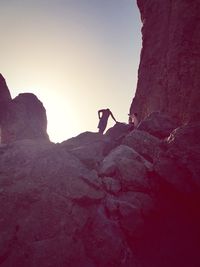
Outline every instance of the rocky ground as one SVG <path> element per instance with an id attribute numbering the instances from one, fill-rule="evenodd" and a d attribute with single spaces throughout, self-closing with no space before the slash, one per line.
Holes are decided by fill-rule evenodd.
<path id="1" fill-rule="evenodd" d="M 57 145 L 46 140 L 26 139 L 0 145 L 0 266 L 5 267 L 17 266 L 68 267 L 174 267 L 200 267 L 199 249 L 200 245 L 200 143 L 200 123 L 190 124 L 176 128 L 175 124 L 168 118 L 158 113 L 154 113 L 140 123 L 137 129 L 130 131 L 128 125 L 118 123 L 104 135 L 88 132 L 83 133 L 78 136 Z"/>

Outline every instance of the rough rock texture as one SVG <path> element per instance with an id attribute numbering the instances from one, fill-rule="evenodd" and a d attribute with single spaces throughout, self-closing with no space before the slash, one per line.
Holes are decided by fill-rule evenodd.
<path id="1" fill-rule="evenodd" d="M 1 156 L 0 161 L 0 173 L 1 222 L 0 263 L 4 266 L 93 266 L 136 266 L 134 256 L 125 240 L 117 218 L 108 218 L 108 211 L 114 216 L 111 204 L 112 195 L 108 194 L 103 188 L 102 181 L 95 169 L 89 169 L 76 157 L 67 149 L 66 144 L 55 145 L 50 143 L 32 140 L 22 140 L 0 147 Z M 139 213 L 145 199 L 144 195 L 133 196 L 127 200 L 125 191 L 120 200 L 122 212 L 120 221 L 125 220 L 124 216 L 131 214 L 137 219 L 137 226 L 146 216 Z M 131 219 L 127 218 L 124 227 L 131 229 Z M 135 205 L 128 203 L 137 198 Z M 74 145 L 80 142 L 74 140 Z M 126 213 L 122 208 L 127 207 Z M 115 199 L 115 210 L 117 204 Z M 82 138 L 78 135 L 77 139 Z M 134 228 L 136 230 L 136 221 Z"/>
<path id="2" fill-rule="evenodd" d="M 148 132 L 135 129 L 136 130 L 134 130 L 128 134 L 126 136 L 122 142 L 122 144 L 126 145 L 132 148 L 136 151 L 146 159 L 151 162 L 153 162 L 154 158 L 158 155 L 161 149 L 160 146 L 161 142 L 160 139 L 156 138 L 156 137 L 149 134 Z"/>
<path id="3" fill-rule="evenodd" d="M 11 101 L 11 96 L 5 80 L 3 76 L 0 73 L 0 125 L 1 125 L 3 117 L 4 117 L 6 112 L 8 103 Z"/>
<path id="4" fill-rule="evenodd" d="M 99 135 L 98 133 L 86 132 L 79 135 L 76 138 L 72 138 L 62 143 L 62 146 L 71 153 L 77 157 L 90 169 L 97 168 L 102 160 L 103 160 L 104 156 L 107 155 L 114 146 L 113 142 L 107 137 L 104 135 Z"/>
<path id="5" fill-rule="evenodd" d="M 17 140 L 30 139 L 43 139 L 47 140 L 49 139 L 46 131 L 47 125 L 46 111 L 42 104 L 34 94 L 28 93 L 19 94 L 17 97 L 12 100 L 8 89 L 5 81 L 2 75 L 0 77 L 0 129 L 1 143 L 7 143 L 12 142 Z"/>
<path id="6" fill-rule="evenodd" d="M 8 102 L 11 100 L 11 96 L 5 80 L 3 76 L 2 75 L 1 73 L 0 75 L 0 101 L 1 103 Z"/>
<path id="7" fill-rule="evenodd" d="M 140 119 L 142 119 L 154 111 L 162 111 L 168 115 L 179 123 L 199 120 L 200 116 L 200 95 L 199 91 L 200 85 L 200 53 L 199 49 L 200 45 L 200 5 L 198 0 L 178 0 L 174 1 L 168 0 L 137 0 L 138 5 L 141 13 L 141 17 L 143 25 L 142 30 L 143 42 L 136 94 L 131 106 L 131 112 L 137 112 Z"/>
<path id="8" fill-rule="evenodd" d="M 200 193 L 200 138 L 199 140 L 200 132 L 200 123 L 196 124 L 191 123 L 186 126 L 183 126 L 173 131 L 167 140 L 163 150 L 160 154 L 155 157 L 155 165 L 154 167 L 157 173 L 163 177 L 168 182 L 172 184 L 178 190 L 183 191 L 190 194 L 193 193 Z"/>
<path id="9" fill-rule="evenodd" d="M 113 143 L 112 137 L 96 133 L 85 132 L 60 144 L 55 144 L 39 139 L 25 139 L 0 145 L 0 266 L 5 267 L 15 266 L 70 267 L 175 267 L 200 267 L 199 249 L 200 245 L 200 216 L 199 207 L 200 201 L 199 138 L 199 124 L 193 124 L 176 129 L 167 140 L 161 140 L 144 131 L 136 130 L 123 132 L 123 138 Z M 108 132 L 121 136 L 121 126 L 118 133 L 116 126 Z M 174 166 L 187 171 L 184 178 L 182 173 L 174 169 Z"/>
<path id="10" fill-rule="evenodd" d="M 121 185 L 121 190 L 124 191 L 134 190 L 136 191 L 138 190 L 142 192 L 148 190 L 149 190 L 150 184 L 149 186 L 148 171 L 152 170 L 151 163 L 147 161 L 135 151 L 129 147 L 124 145 L 121 145 L 111 151 L 111 152 L 102 162 L 99 173 L 101 177 L 107 178 L 108 177 L 115 177 L 116 181 L 117 179 Z"/>
<path id="11" fill-rule="evenodd" d="M 154 136 L 155 136 L 162 139 L 163 138 L 168 137 L 172 131 L 173 130 L 177 127 L 177 126 L 172 119 L 167 116 L 159 112 L 154 112 L 150 114 L 144 119 L 144 120 L 140 122 L 137 128 L 138 130 L 142 130 L 147 132 Z"/>
<path id="12" fill-rule="evenodd" d="M 129 125 L 125 123 L 121 123 L 117 122 L 113 127 L 107 130 L 106 135 L 107 136 L 113 141 L 116 142 L 120 142 L 129 131 L 130 133 L 131 128 L 130 125 Z"/>
<path id="13" fill-rule="evenodd" d="M 10 102 L 7 111 L 6 115 L 2 121 L 2 143 L 8 143 L 12 141 L 25 139 L 29 138 L 30 139 L 44 139 L 48 140 L 48 136 L 46 132 L 47 124 L 46 112 L 41 102 L 37 98 L 34 94 L 28 93 L 23 93 L 25 94 L 20 94 L 14 99 Z"/>

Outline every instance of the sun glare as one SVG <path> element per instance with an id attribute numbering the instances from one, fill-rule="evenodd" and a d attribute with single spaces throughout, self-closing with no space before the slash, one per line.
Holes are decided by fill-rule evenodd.
<path id="1" fill-rule="evenodd" d="M 77 129 L 78 127 L 76 121 L 77 116 L 78 116 L 75 109 L 74 109 L 70 94 L 71 93 L 65 94 L 63 94 L 61 90 L 57 93 L 53 90 L 49 91 L 43 103 L 45 107 L 47 115 L 47 120 L 48 122 L 47 127 L 47 131 L 49 135 L 51 141 L 56 142 L 60 142 L 67 139 L 71 136 L 73 136 L 77 133 Z M 67 91 L 70 92 L 70 90 Z"/>
<path id="2" fill-rule="evenodd" d="M 0 1 L 0 24 L 6 26 L 1 29 L 1 36 L 5 36 L 1 41 L 1 53 L 0 70 L 6 79 L 13 98 L 20 93 L 29 92 L 34 93 L 43 104 L 46 110 L 48 123 L 47 131 L 52 142 L 60 142 L 86 131 L 97 131 L 98 120 L 97 109 L 110 108 L 117 120 L 123 122 L 127 122 L 128 109 L 136 87 L 137 73 L 141 43 L 139 12 L 135 1 L 91 1 L 85 0 L 67 1 L 45 1 L 49 5 L 42 5 L 42 1 L 4 1 Z M 109 119 L 108 126 L 113 126 L 113 122 Z"/>

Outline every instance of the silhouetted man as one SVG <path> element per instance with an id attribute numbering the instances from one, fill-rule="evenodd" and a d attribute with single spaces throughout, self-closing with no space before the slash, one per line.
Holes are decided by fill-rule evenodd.
<path id="1" fill-rule="evenodd" d="M 100 131 L 98 132 L 103 134 L 104 131 L 107 125 L 108 119 L 110 115 L 116 123 L 117 122 L 112 113 L 110 110 L 111 109 L 106 108 L 108 109 L 102 109 L 98 111 L 98 115 L 99 119 L 100 120 L 98 126 L 99 130 Z"/>

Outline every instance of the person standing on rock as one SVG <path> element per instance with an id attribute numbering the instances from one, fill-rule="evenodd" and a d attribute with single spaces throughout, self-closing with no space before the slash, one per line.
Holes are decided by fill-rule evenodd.
<path id="1" fill-rule="evenodd" d="M 98 111 L 99 122 L 98 127 L 99 129 L 99 133 L 102 133 L 103 135 L 103 133 L 106 128 L 109 116 L 111 116 L 113 120 L 117 123 L 116 119 L 115 118 L 109 108 L 105 109 L 102 109 Z"/>

